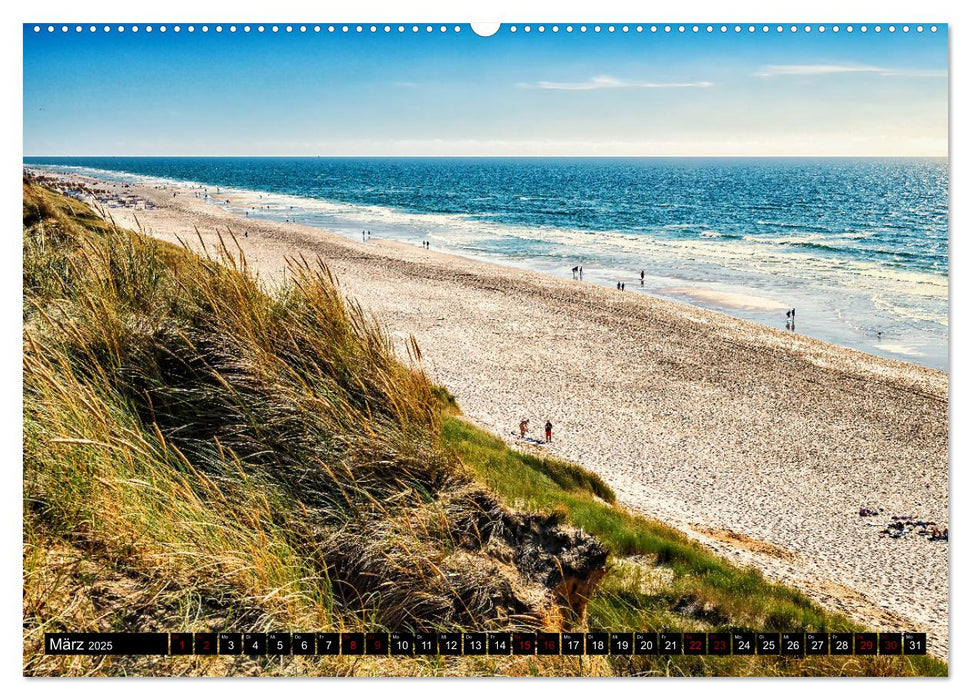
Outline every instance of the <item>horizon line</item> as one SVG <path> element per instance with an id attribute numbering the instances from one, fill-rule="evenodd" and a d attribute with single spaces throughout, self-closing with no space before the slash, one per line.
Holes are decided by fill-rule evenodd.
<path id="1" fill-rule="evenodd" d="M 163 158 L 167 157 L 180 158 L 498 158 L 598 158 L 609 159 L 632 158 L 930 158 L 945 159 L 950 157 L 950 152 L 943 154 L 753 154 L 623 154 L 602 155 L 580 154 L 454 154 L 445 155 L 439 154 L 278 154 L 128 154 L 121 155 L 109 154 L 85 154 L 55 155 L 51 154 L 31 155 L 24 154 L 21 158 Z"/>

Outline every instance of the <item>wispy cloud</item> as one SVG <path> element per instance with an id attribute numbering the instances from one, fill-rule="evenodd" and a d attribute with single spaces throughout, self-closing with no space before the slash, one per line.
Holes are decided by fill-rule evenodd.
<path id="1" fill-rule="evenodd" d="M 850 74 L 868 74 L 889 77 L 917 77 L 936 78 L 947 77 L 947 72 L 939 70 L 917 70 L 889 68 L 871 65 L 853 64 L 790 64 L 786 65 L 771 65 L 763 66 L 761 70 L 754 75 L 758 77 L 795 76 L 812 76 Z"/>
<path id="2" fill-rule="evenodd" d="M 600 75 L 581 82 L 568 82 L 540 81 L 533 83 L 518 83 L 517 87 L 524 88 L 551 90 L 570 90 L 574 91 L 608 89 L 652 89 L 675 88 L 704 88 L 711 87 L 713 83 L 705 81 L 683 82 L 659 82 L 627 80 L 606 75 Z"/>

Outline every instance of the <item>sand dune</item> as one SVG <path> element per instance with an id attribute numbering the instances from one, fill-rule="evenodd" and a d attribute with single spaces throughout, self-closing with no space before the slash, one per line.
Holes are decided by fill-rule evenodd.
<path id="1" fill-rule="evenodd" d="M 217 243 L 215 232 L 232 229 L 250 264 L 269 280 L 281 276 L 287 255 L 322 256 L 348 293 L 384 320 L 399 342 L 413 334 L 422 347 L 426 371 L 452 391 L 469 417 L 510 441 L 522 416 L 538 427 L 548 418 L 554 423 L 553 454 L 575 460 L 604 477 L 627 507 L 673 524 L 729 558 L 753 566 L 874 627 L 926 630 L 933 653 L 947 655 L 948 545 L 919 538 L 882 539 L 877 532 L 892 514 L 917 514 L 946 527 L 948 514 L 947 377 L 943 372 L 865 354 L 674 302 L 467 260 L 388 241 L 354 242 L 316 229 L 235 217 L 190 195 L 143 187 L 136 190 L 161 208 L 147 211 L 111 210 L 116 222 L 168 240 L 180 237 L 197 246 L 196 225 L 208 247 Z M 857 510 L 863 505 L 884 509 L 885 518 L 860 518 Z"/>

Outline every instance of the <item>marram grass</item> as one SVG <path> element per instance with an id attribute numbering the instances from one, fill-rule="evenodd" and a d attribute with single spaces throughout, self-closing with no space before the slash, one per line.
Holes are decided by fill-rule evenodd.
<path id="1" fill-rule="evenodd" d="M 446 390 L 432 386 L 420 369 L 420 350 L 412 341 L 408 361 L 397 360 L 385 331 L 360 308 L 344 299 L 322 263 L 292 260 L 287 283 L 269 289 L 251 273 L 231 237 L 205 257 L 108 224 L 85 205 L 24 182 L 24 252 L 24 674 L 36 675 L 946 675 L 947 666 L 932 658 L 621 657 L 397 658 L 45 657 L 40 649 L 45 631 L 313 631 L 375 629 L 496 629 L 527 628 L 719 630 L 743 629 L 848 630 L 855 626 L 790 589 L 767 582 L 756 572 L 735 567 L 662 525 L 618 508 L 609 485 L 574 464 L 517 452 L 462 418 Z M 578 552 L 609 550 L 608 567 L 580 620 L 556 616 L 549 594 L 509 552 L 515 524 L 559 532 Z M 544 603 L 529 608 L 519 603 L 545 595 Z M 491 533 L 504 522 L 507 540 Z"/>

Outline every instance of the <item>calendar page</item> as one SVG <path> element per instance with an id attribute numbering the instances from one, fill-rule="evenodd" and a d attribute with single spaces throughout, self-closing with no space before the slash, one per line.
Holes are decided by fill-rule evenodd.
<path id="1" fill-rule="evenodd" d="M 23 24 L 23 674 L 27 676 L 947 676 L 949 640 L 949 295 L 948 25 L 944 23 L 542 23 L 115 22 Z"/>

